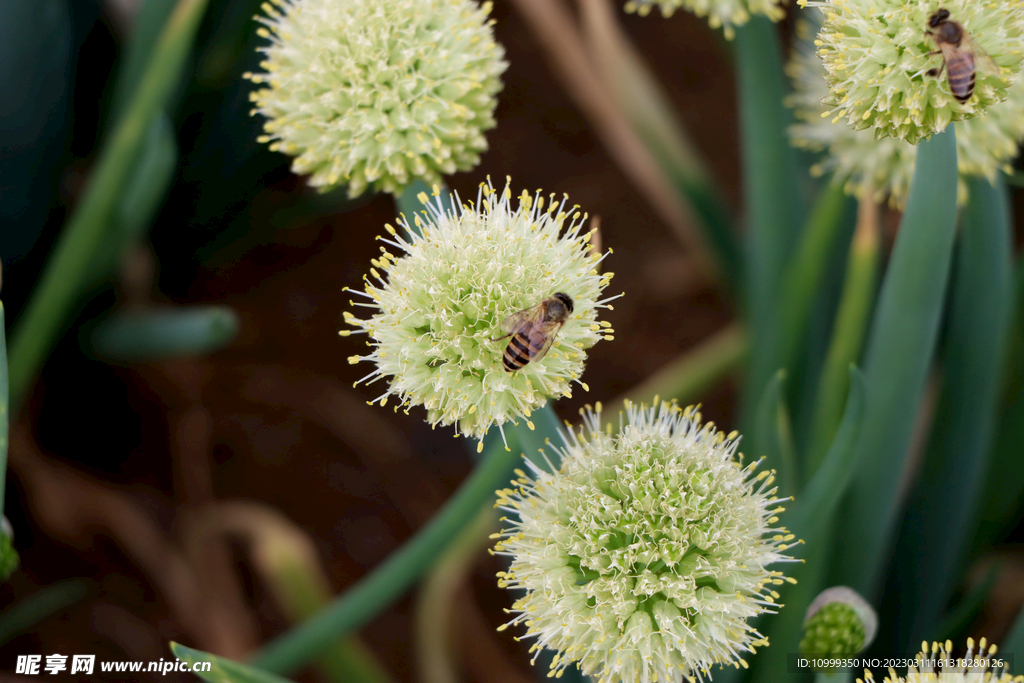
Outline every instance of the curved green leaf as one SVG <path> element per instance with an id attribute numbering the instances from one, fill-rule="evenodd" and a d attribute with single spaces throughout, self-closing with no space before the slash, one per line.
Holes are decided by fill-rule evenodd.
<path id="1" fill-rule="evenodd" d="M 1021 512 L 1021 501 L 1024 496 L 1024 460 L 1021 456 L 1021 445 L 1024 441 L 1024 261 L 1018 258 L 1013 309 L 1016 313 L 1011 345 L 1006 372 L 1007 384 L 1004 390 L 1006 402 L 1002 412 L 986 484 L 983 489 L 986 493 L 978 541 L 983 545 L 997 542 L 1005 532 L 1015 524 Z"/>
<path id="2" fill-rule="evenodd" d="M 87 592 L 86 584 L 83 580 L 74 579 L 48 585 L 21 599 L 13 605 L 6 608 L 0 616 L 0 644 L 7 642 L 12 638 L 30 629 L 42 620 L 84 598 Z"/>
<path id="3" fill-rule="evenodd" d="M 186 647 L 172 641 L 169 647 L 178 659 L 188 663 L 191 673 L 200 678 L 211 683 L 290 683 L 289 680 L 267 672 L 223 657 Z"/>
<path id="4" fill-rule="evenodd" d="M 780 343 L 780 290 L 784 271 L 800 234 L 801 222 L 796 154 L 788 142 L 787 129 L 793 119 L 791 113 L 783 104 L 786 88 L 781 50 L 776 26 L 764 17 L 755 16 L 736 30 L 735 42 L 745 209 L 747 227 L 745 301 L 752 342 L 748 373 L 743 394 L 743 431 L 748 452 L 759 455 L 762 450 L 760 436 L 753 427 L 754 412 L 773 374 L 780 366 L 776 359 Z M 769 460 L 768 466 L 778 470 L 780 464 Z"/>
<path id="5" fill-rule="evenodd" d="M 1013 671 L 1017 673 L 1024 671 L 1024 652 L 1024 608 L 1022 608 L 1018 614 L 1012 627 L 1006 637 L 1000 645 L 1000 650 L 1007 653 L 1013 653 L 1017 658 Z"/>
<path id="6" fill-rule="evenodd" d="M 91 336 L 92 346 L 98 354 L 112 360 L 143 362 L 204 355 L 226 347 L 236 337 L 240 323 L 233 309 L 223 306 L 183 306 L 154 309 L 132 309 L 116 314 L 99 325 Z"/>
<path id="7" fill-rule="evenodd" d="M 818 381 L 809 443 L 805 461 L 808 476 L 812 476 L 822 462 L 839 426 L 849 388 L 848 367 L 859 362 L 875 296 L 879 256 L 879 243 L 877 205 L 869 198 L 861 201 L 858 213 L 857 225 L 848 255 L 843 287 L 826 358 Z"/>
<path id="8" fill-rule="evenodd" d="M 180 0 L 152 50 L 148 64 L 125 112 L 108 142 L 103 147 L 84 196 L 77 205 L 50 257 L 44 272 L 15 328 L 10 351 L 12 371 L 10 375 L 11 409 L 15 412 L 67 319 L 86 279 L 89 275 L 92 262 L 106 234 L 114 229 L 114 214 L 153 119 L 163 110 L 177 85 L 208 0 Z"/>
<path id="9" fill-rule="evenodd" d="M 798 651 L 805 611 L 824 586 L 834 539 L 832 531 L 837 510 L 850 482 L 857 462 L 854 456 L 856 443 L 863 423 L 866 388 L 863 376 L 855 367 L 849 366 L 850 390 L 844 414 L 835 438 L 822 465 L 782 518 L 788 531 L 803 541 L 803 546 L 792 546 L 793 554 L 805 561 L 785 572 L 797 583 L 780 587 L 780 600 L 783 605 L 778 614 L 764 619 L 763 632 L 771 644 L 753 660 L 753 681 L 766 683 L 787 680 L 791 677 L 787 672 L 787 653 Z"/>
<path id="10" fill-rule="evenodd" d="M 1013 298 L 1012 265 L 1013 243 L 1009 199 L 1004 185 L 992 186 L 984 177 L 970 180 L 970 201 L 965 210 L 956 259 L 950 315 L 943 361 L 943 383 L 922 475 L 905 518 L 897 553 L 898 575 L 906 578 L 900 600 L 900 642 L 915 642 L 936 636 L 931 632 L 941 615 L 962 571 L 981 504 L 996 426 L 998 403 Z"/>
<path id="11" fill-rule="evenodd" d="M 883 283 L 865 355 L 866 413 L 856 451 L 858 461 L 837 549 L 835 583 L 852 587 L 872 603 L 876 597 L 900 508 L 899 491 L 912 434 L 935 346 L 950 270 L 956 218 L 957 165 L 954 127 L 950 126 L 945 131 L 918 145 L 917 163 L 908 202 Z"/>
<path id="12" fill-rule="evenodd" d="M 786 371 L 779 369 L 765 389 L 756 411 L 755 428 L 760 437 L 759 449 L 756 453 L 757 457 L 764 456 L 769 463 L 775 463 L 776 471 L 779 478 L 779 498 L 785 498 L 797 494 L 799 478 L 788 410 L 785 403 L 785 393 Z"/>

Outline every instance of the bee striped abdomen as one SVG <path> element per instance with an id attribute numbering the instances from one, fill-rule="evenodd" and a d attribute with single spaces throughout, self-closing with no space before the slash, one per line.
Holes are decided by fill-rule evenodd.
<path id="1" fill-rule="evenodd" d="M 950 60 L 947 66 L 950 89 L 957 100 L 964 102 L 970 98 L 973 92 L 975 81 L 975 70 L 973 60 L 969 55 L 964 55 L 961 59 L 955 60 Z"/>
<path id="2" fill-rule="evenodd" d="M 517 333 L 513 335 L 505 349 L 503 356 L 503 364 L 505 369 L 511 372 L 520 369 L 530 361 L 532 356 L 536 353 L 537 349 L 532 349 L 530 342 L 526 340 L 523 336 Z"/>

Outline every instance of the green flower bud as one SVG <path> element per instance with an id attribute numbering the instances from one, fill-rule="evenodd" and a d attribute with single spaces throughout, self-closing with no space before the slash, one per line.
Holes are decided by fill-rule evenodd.
<path id="1" fill-rule="evenodd" d="M 872 641 L 877 631 L 877 617 L 873 609 L 856 591 L 843 585 L 827 589 L 817 596 L 808 608 L 804 622 L 804 635 L 800 643 L 800 653 L 811 655 L 851 655 L 863 651 Z"/>

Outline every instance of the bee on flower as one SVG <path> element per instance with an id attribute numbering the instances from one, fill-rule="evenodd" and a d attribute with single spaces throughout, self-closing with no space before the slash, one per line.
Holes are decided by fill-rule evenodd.
<path id="1" fill-rule="evenodd" d="M 345 322 L 358 329 L 341 334 L 366 333 L 371 353 L 350 357 L 350 363 L 371 362 L 376 367 L 359 382 L 385 381 L 388 387 L 372 401 L 384 405 L 393 400 L 405 407 L 424 406 L 430 424 L 456 425 L 459 433 L 479 439 L 493 426 L 525 419 L 552 398 L 571 395 L 572 383 L 587 388 L 581 380 L 587 350 L 599 341 L 614 338 L 610 323 L 598 320 L 598 314 L 613 298 L 600 297 L 614 274 L 597 270 L 607 253 L 592 253 L 585 215 L 563 200 L 522 192 L 515 207 L 509 185 L 499 192 L 489 183 L 481 184 L 476 201 L 464 204 L 456 193 L 452 198 L 454 209 L 446 212 L 438 196 L 432 201 L 421 195 L 427 211 L 400 219 L 401 232 L 388 225 L 380 259 L 375 259 L 363 292 L 353 291 L 363 299 L 351 304 L 369 311 L 365 318 L 346 311 Z"/>

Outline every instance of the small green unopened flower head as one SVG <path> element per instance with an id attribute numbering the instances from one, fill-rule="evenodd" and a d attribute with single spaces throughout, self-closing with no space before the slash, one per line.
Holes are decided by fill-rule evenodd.
<path id="1" fill-rule="evenodd" d="M 843 184 L 846 191 L 861 198 L 869 197 L 880 203 L 887 198 L 894 208 L 902 209 L 906 202 L 914 172 L 917 147 L 902 140 L 891 137 L 876 139 L 870 130 L 854 130 L 843 121 L 836 122 L 822 116 L 830 111 L 821 101 L 829 96 L 822 62 L 809 48 L 799 49 L 787 69 L 793 81 L 794 93 L 789 101 L 800 122 L 789 129 L 793 145 L 814 151 L 827 151 L 826 156 L 811 169 L 817 175 L 831 173 L 835 181 Z M 1009 172 L 1012 161 L 1017 155 L 1019 142 L 1024 138 L 1024 78 L 1018 78 L 1007 90 L 1007 99 L 991 107 L 986 115 L 955 122 L 958 172 L 958 201 L 962 206 L 968 199 L 967 177 L 982 176 L 993 182 L 1000 171 Z"/>
<path id="2" fill-rule="evenodd" d="M 941 4 L 931 0 L 798 0 L 801 5 L 821 8 L 824 20 L 815 44 L 825 65 L 829 92 L 824 100 L 825 116 L 835 121 L 845 120 L 854 130 L 869 129 L 877 137 L 895 137 L 913 144 L 943 130 L 950 123 L 983 115 L 993 105 L 1007 98 L 1007 90 L 1020 71 L 1024 50 L 1024 3 L 1020 0 L 944 0 Z M 949 11 L 949 19 L 961 25 L 967 34 L 960 47 L 974 54 L 975 78 L 973 93 L 966 102 L 959 102 L 951 91 L 946 70 L 938 74 L 945 61 L 935 40 L 927 34 L 930 18 L 940 7 Z"/>
<path id="3" fill-rule="evenodd" d="M 825 658 L 829 655 L 852 655 L 863 651 L 872 641 L 877 631 L 877 617 L 873 609 L 855 590 L 844 586 L 835 586 L 820 593 L 808 608 L 804 623 L 804 634 L 800 644 L 800 652 L 807 655 L 820 655 Z"/>
<path id="4" fill-rule="evenodd" d="M 681 8 L 702 17 L 707 16 L 711 28 L 723 27 L 726 38 L 731 40 L 735 33 L 734 27 L 743 25 L 749 20 L 751 15 L 763 15 L 777 22 L 785 16 L 785 12 L 781 5 L 782 0 L 629 0 L 625 5 L 625 10 L 630 13 L 634 12 L 645 17 L 656 5 L 664 17 L 670 17 L 676 10 Z"/>
<path id="5" fill-rule="evenodd" d="M 962 656 L 954 654 L 952 642 L 948 640 L 943 644 L 932 642 L 930 649 L 927 642 L 922 642 L 922 650 L 916 655 L 916 666 L 909 666 L 906 678 L 900 677 L 890 667 L 889 675 L 884 678 L 884 683 L 1024 683 L 1024 676 L 1012 676 L 1006 667 L 994 663 L 998 649 L 994 644 L 989 645 L 985 638 L 981 638 L 976 651 L 974 638 L 967 638 L 967 652 Z M 866 670 L 864 679 L 857 679 L 857 683 L 873 683 L 875 679 L 870 671 Z"/>
<path id="6" fill-rule="evenodd" d="M 665 403 L 650 408 L 627 403 L 625 420 L 620 412 L 618 434 L 601 424 L 601 406 L 585 412 L 583 428 L 564 437 L 560 470 L 552 473 L 528 463 L 532 473 L 519 472 L 513 488 L 499 491 L 498 505 L 511 514 L 494 552 L 511 557 L 510 570 L 499 574 L 499 586 L 526 591 L 512 606 L 517 615 L 505 626 L 523 624 L 536 640 L 530 652 L 545 648 L 556 650 L 550 675 L 557 675 L 573 662 L 599 683 L 635 683 L 639 681 L 678 683 L 685 677 L 702 678 L 713 664 L 742 664 L 741 655 L 767 643 L 747 620 L 777 607 L 775 587 L 785 579 L 767 566 L 789 558 L 782 553 L 795 539 L 776 523 L 779 506 L 771 472 L 756 472 L 757 462 L 745 466 L 735 458 L 739 435 L 717 432 L 712 423 L 701 424 L 699 412 Z"/>
<path id="7" fill-rule="evenodd" d="M 351 357 L 349 362 L 371 361 L 377 368 L 360 381 L 386 378 L 390 386 L 375 400 L 385 405 L 393 395 L 402 406 L 424 405 L 430 424 L 454 424 L 463 434 L 481 439 L 491 426 L 528 417 L 551 397 L 570 396 L 572 381 L 580 384 L 586 353 L 599 339 L 613 339 L 609 323 L 597 321 L 598 308 L 611 308 L 599 296 L 614 275 L 596 270 L 603 256 L 591 252 L 588 233 L 582 232 L 586 216 L 552 196 L 545 202 L 539 191 L 532 197 L 524 191 L 515 209 L 509 186 L 499 193 L 489 183 L 481 186 L 475 203 L 464 204 L 453 195 L 454 212 L 445 212 L 439 199 L 428 203 L 425 194 L 421 196 L 429 211 L 400 220 L 404 234 L 387 225 L 389 235 L 381 241 L 402 254 L 397 256 L 383 247 L 380 259 L 374 261 L 362 295 L 369 301 L 352 303 L 372 311 L 367 319 L 345 312 L 347 322 L 370 335 L 371 354 Z M 549 352 L 512 373 L 503 368 L 502 355 L 510 340 L 500 326 L 507 317 L 534 306 L 561 291 L 573 299 L 573 311 L 555 334 Z"/>
<path id="8" fill-rule="evenodd" d="M 255 83 L 268 86 L 251 94 L 256 111 L 266 117 L 264 143 L 294 157 L 293 171 L 310 176 L 309 184 L 326 189 L 345 183 L 351 196 L 358 196 L 369 186 L 396 194 L 417 179 L 439 183 L 441 175 L 474 168 L 487 145 L 483 132 L 494 127 L 495 94 L 502 88 L 499 78 L 507 66 L 502 48 L 494 40 L 489 14 L 491 2 L 480 6 L 470 0 L 274 0 L 263 4 L 260 35 L 271 40 L 264 49 L 263 73 L 245 75 Z"/>

